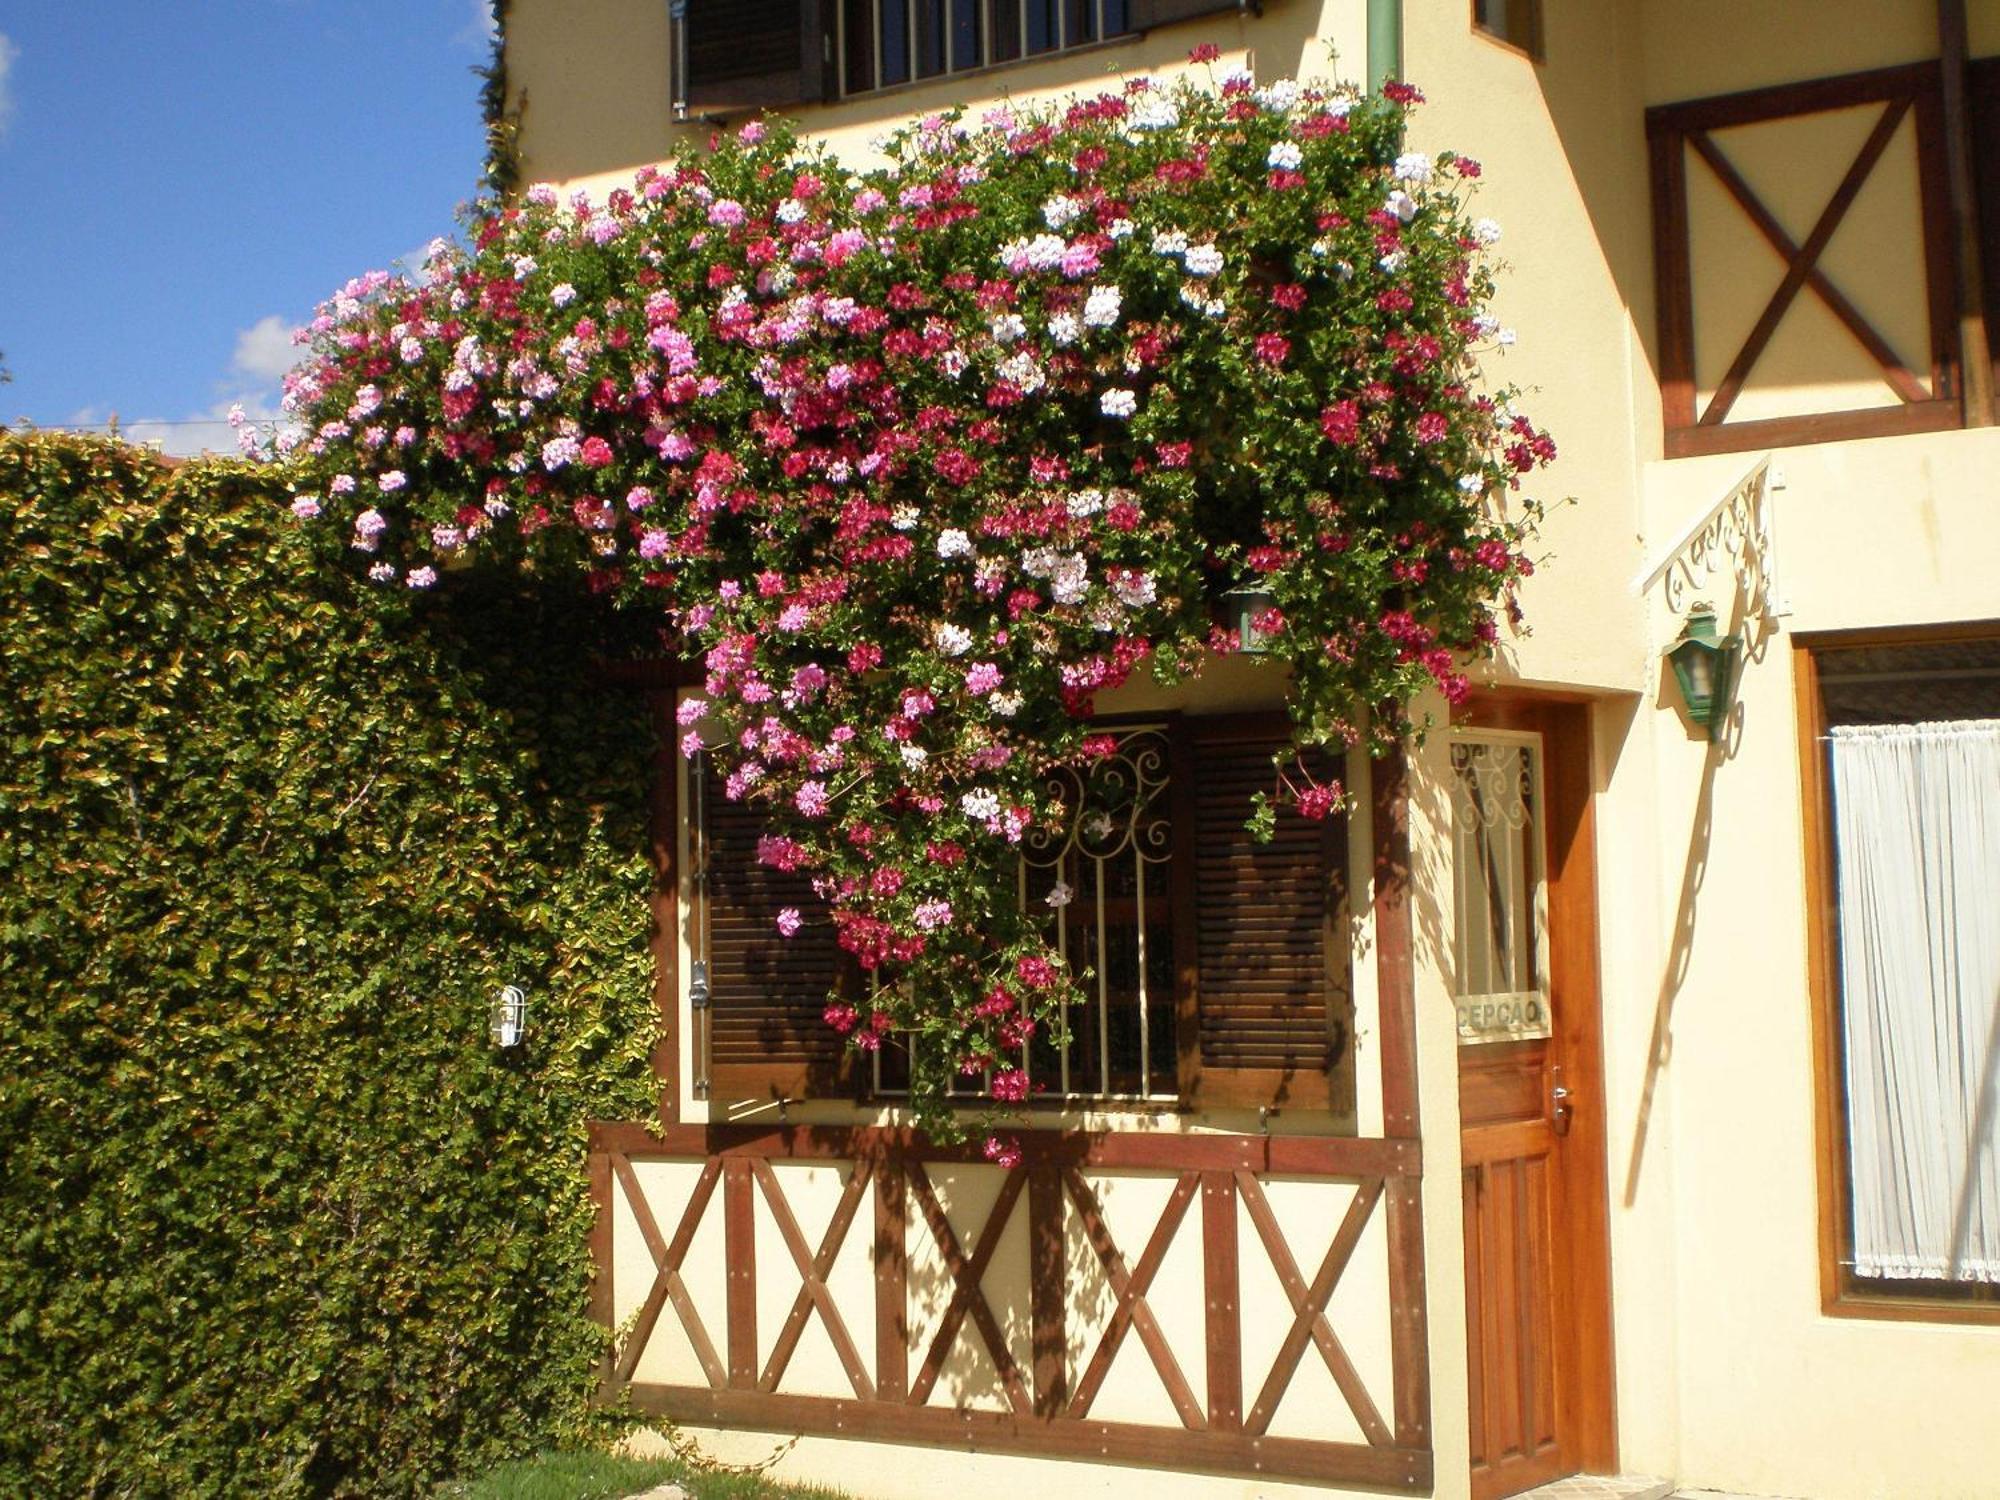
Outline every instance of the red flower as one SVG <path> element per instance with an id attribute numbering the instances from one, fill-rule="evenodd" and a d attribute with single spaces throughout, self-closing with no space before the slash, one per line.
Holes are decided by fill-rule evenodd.
<path id="1" fill-rule="evenodd" d="M 1272 366 L 1282 365 L 1289 357 L 1291 350 L 1291 342 L 1283 336 L 1273 333 L 1264 333 L 1256 339 L 1254 347 L 1258 359 Z"/>
<path id="2" fill-rule="evenodd" d="M 1358 441 L 1360 426 L 1360 413 L 1358 404 L 1351 399 L 1342 401 L 1323 409 L 1321 416 L 1321 427 L 1326 438 L 1338 446 L 1352 446 Z"/>
<path id="3" fill-rule="evenodd" d="M 1218 44 L 1206 42 L 1197 45 L 1190 50 L 1188 56 L 1190 63 L 1201 64 L 1211 63 L 1219 59 L 1221 53 Z"/>

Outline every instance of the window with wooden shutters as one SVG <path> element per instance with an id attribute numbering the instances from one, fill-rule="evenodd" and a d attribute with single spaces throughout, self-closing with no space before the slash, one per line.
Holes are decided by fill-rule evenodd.
<path id="1" fill-rule="evenodd" d="M 841 1090 L 849 1074 L 845 1043 L 822 1019 L 829 995 L 852 982 L 852 965 L 838 946 L 825 907 L 805 875 L 780 871 L 757 861 L 757 842 L 766 829 L 761 812 L 748 803 L 729 800 L 710 759 L 704 755 L 691 806 L 695 902 L 692 938 L 695 959 L 706 964 L 708 1069 L 711 1096 L 720 1101 L 824 1096 Z M 790 906 L 802 913 L 803 927 L 788 940 L 777 928 L 779 913 Z"/>
<path id="2" fill-rule="evenodd" d="M 1192 883 L 1193 943 L 1184 948 L 1182 1014 L 1195 1023 L 1195 1035 L 1182 1041 L 1183 1091 L 1188 1103 L 1201 1107 L 1244 1105 L 1343 1110 L 1352 1105 L 1351 1014 L 1346 897 L 1347 821 L 1341 816 L 1314 822 L 1288 810 L 1279 813 L 1271 841 L 1259 844 L 1245 826 L 1252 796 L 1274 786 L 1273 756 L 1289 744 L 1287 725 L 1274 719 L 1191 719 L 1185 723 L 1177 876 Z M 1324 759 L 1305 764 L 1321 782 L 1341 776 L 1340 765 Z"/>
<path id="3" fill-rule="evenodd" d="M 834 90 L 834 0 L 675 0 L 673 14 L 678 55 L 677 104 L 686 113 L 732 113 L 775 108 L 824 99 Z"/>

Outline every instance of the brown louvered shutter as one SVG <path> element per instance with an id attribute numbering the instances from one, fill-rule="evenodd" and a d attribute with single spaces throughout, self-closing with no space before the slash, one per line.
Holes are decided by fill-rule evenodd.
<path id="1" fill-rule="evenodd" d="M 1195 924 L 1195 1046 L 1184 1051 L 1184 1089 L 1195 1106 L 1259 1105 L 1317 1109 L 1348 1107 L 1345 1058 L 1351 1025 L 1345 916 L 1347 837 L 1344 817 L 1312 822 L 1291 811 L 1279 811 L 1273 840 L 1259 844 L 1245 827 L 1254 793 L 1274 788 L 1273 753 L 1289 743 L 1286 725 L 1269 719 L 1195 720 L 1186 722 L 1192 784 L 1184 804 L 1191 843 Z M 1339 773 L 1330 760 L 1312 766 L 1322 780 Z"/>
<path id="2" fill-rule="evenodd" d="M 816 896 L 806 875 L 784 873 L 757 862 L 755 847 L 766 826 L 758 809 L 724 797 L 721 780 L 711 766 L 705 777 L 698 823 L 705 839 L 706 931 L 710 994 L 709 1041 L 711 1097 L 721 1104 L 747 1099 L 823 1097 L 844 1090 L 847 1048 L 822 1017 L 828 999 L 848 969 L 828 919 L 826 904 Z M 806 925 L 788 941 L 776 928 L 777 915 L 786 906 L 799 908 Z"/>
<path id="3" fill-rule="evenodd" d="M 1237 0 L 1130 0 L 1130 30 L 1142 32 L 1157 27 L 1202 16 L 1226 12 L 1234 13 L 1251 8 Z"/>
<path id="4" fill-rule="evenodd" d="M 691 112 L 727 114 L 777 108 L 829 98 L 833 91 L 831 0 L 684 0 L 685 14 L 677 38 L 685 47 L 682 102 Z"/>

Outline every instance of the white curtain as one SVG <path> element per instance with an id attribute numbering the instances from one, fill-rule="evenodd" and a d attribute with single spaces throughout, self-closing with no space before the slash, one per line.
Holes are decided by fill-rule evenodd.
<path id="1" fill-rule="evenodd" d="M 1887 726 L 1843 726 L 1831 730 L 1841 971 L 1848 1096 L 1855 1270 L 1859 1276 L 2000 1282 L 2000 719 Z"/>

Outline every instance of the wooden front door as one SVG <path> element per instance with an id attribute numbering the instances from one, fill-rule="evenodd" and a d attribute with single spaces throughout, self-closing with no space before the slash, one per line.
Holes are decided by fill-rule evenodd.
<path id="1" fill-rule="evenodd" d="M 1451 745 L 1454 871 L 1454 985 L 1458 1014 L 1472 1474 L 1474 1500 L 1516 1493 L 1566 1474 L 1614 1467 L 1607 1238 L 1588 708 L 1581 705 L 1495 701 L 1478 704 L 1455 729 Z"/>

